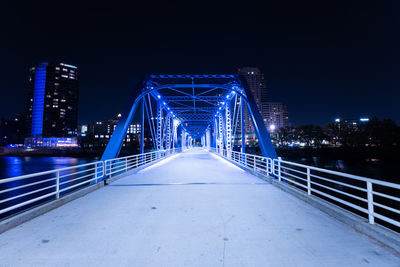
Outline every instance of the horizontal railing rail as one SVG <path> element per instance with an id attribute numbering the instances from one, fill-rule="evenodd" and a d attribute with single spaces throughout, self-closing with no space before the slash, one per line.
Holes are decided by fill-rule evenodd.
<path id="1" fill-rule="evenodd" d="M 155 151 L 146 153 L 111 159 L 105 161 L 105 174 L 109 179 L 112 175 L 116 174 L 120 174 L 141 166 L 146 165 L 156 160 L 162 159 L 167 157 L 173 154 L 175 154 L 181 151 L 181 148 L 174 148 L 174 149 Z"/>
<path id="2" fill-rule="evenodd" d="M 146 165 L 156 160 L 162 159 L 181 151 L 180 149 L 170 149 L 129 156 L 102 161 L 98 161 L 59 169 L 46 171 L 9 178 L 0 179 L 0 219 L 7 217 L 52 200 L 58 199 L 63 196 L 93 184 L 97 183 L 103 179 L 109 178 L 113 175 L 119 174 L 138 167 Z"/>
<path id="3" fill-rule="evenodd" d="M 210 148 L 210 151 L 215 153 L 242 166 L 297 188 L 303 191 L 308 195 L 313 195 L 328 201 L 366 218 L 370 224 L 374 224 L 377 218 L 380 224 L 397 231 L 400 231 L 400 184 L 393 183 L 346 173 L 315 167 L 293 162 L 287 161 L 280 158 L 274 159 L 256 155 L 221 149 Z"/>

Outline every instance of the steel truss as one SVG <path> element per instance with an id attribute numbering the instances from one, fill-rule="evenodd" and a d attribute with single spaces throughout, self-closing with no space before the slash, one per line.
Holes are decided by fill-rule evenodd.
<path id="1" fill-rule="evenodd" d="M 178 146 L 190 147 L 195 140 L 201 140 L 204 146 L 214 146 L 220 149 L 233 150 L 233 139 L 240 126 L 242 152 L 244 149 L 243 108 L 247 107 L 255 129 L 263 155 L 273 158 L 277 157 L 269 136 L 250 90 L 244 78 L 237 75 L 150 75 L 142 82 L 141 92 L 130 107 L 124 113 L 119 121 L 102 157 L 102 160 L 117 157 L 120 150 L 129 125 L 140 102 L 142 103 L 141 130 L 141 152 L 144 152 L 144 113 L 146 113 L 149 128 L 155 149 L 160 150 Z"/>

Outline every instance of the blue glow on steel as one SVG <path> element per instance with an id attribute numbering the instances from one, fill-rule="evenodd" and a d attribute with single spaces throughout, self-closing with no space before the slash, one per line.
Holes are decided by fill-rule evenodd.
<path id="1" fill-rule="evenodd" d="M 46 70 L 48 63 L 40 63 L 36 70 L 35 74 L 34 91 L 33 102 L 32 119 L 32 123 L 31 136 L 34 137 L 41 136 L 43 133 L 43 126 L 44 104 L 45 97 L 46 75 Z"/>

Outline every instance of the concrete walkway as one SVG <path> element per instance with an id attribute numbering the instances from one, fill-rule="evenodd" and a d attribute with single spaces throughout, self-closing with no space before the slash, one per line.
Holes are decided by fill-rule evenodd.
<path id="1" fill-rule="evenodd" d="M 400 258 L 355 231 L 305 203 L 273 186 L 249 174 L 216 156 L 202 150 L 192 150 L 172 157 L 85 196 L 0 235 L 0 266 L 200 266 L 205 267 L 228 266 L 400 266 Z"/>

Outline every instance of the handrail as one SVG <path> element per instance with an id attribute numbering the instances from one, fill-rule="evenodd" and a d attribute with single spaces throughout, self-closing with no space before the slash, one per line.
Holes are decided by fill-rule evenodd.
<path id="1" fill-rule="evenodd" d="M 393 183 L 360 176 L 316 167 L 288 161 L 280 158 L 276 159 L 234 151 L 228 151 L 224 149 L 215 148 L 211 148 L 210 151 L 239 165 L 276 180 L 280 182 L 307 192 L 308 196 L 314 195 L 315 197 L 322 198 L 334 204 L 345 208 L 349 211 L 368 218 L 368 223 L 375 224 L 375 218 L 379 219 L 385 226 L 400 232 L 400 197 L 400 184 Z"/>
<path id="2" fill-rule="evenodd" d="M 0 180 L 0 216 L 6 217 L 25 210 L 36 205 L 41 205 L 50 200 L 57 199 L 72 192 L 97 183 L 101 180 L 109 178 L 114 174 L 128 171 L 134 168 L 146 165 L 156 160 L 162 159 L 181 151 L 181 148 L 175 148 L 122 157 L 103 161 L 99 161 L 78 165 L 52 170 L 1 179 Z"/>

